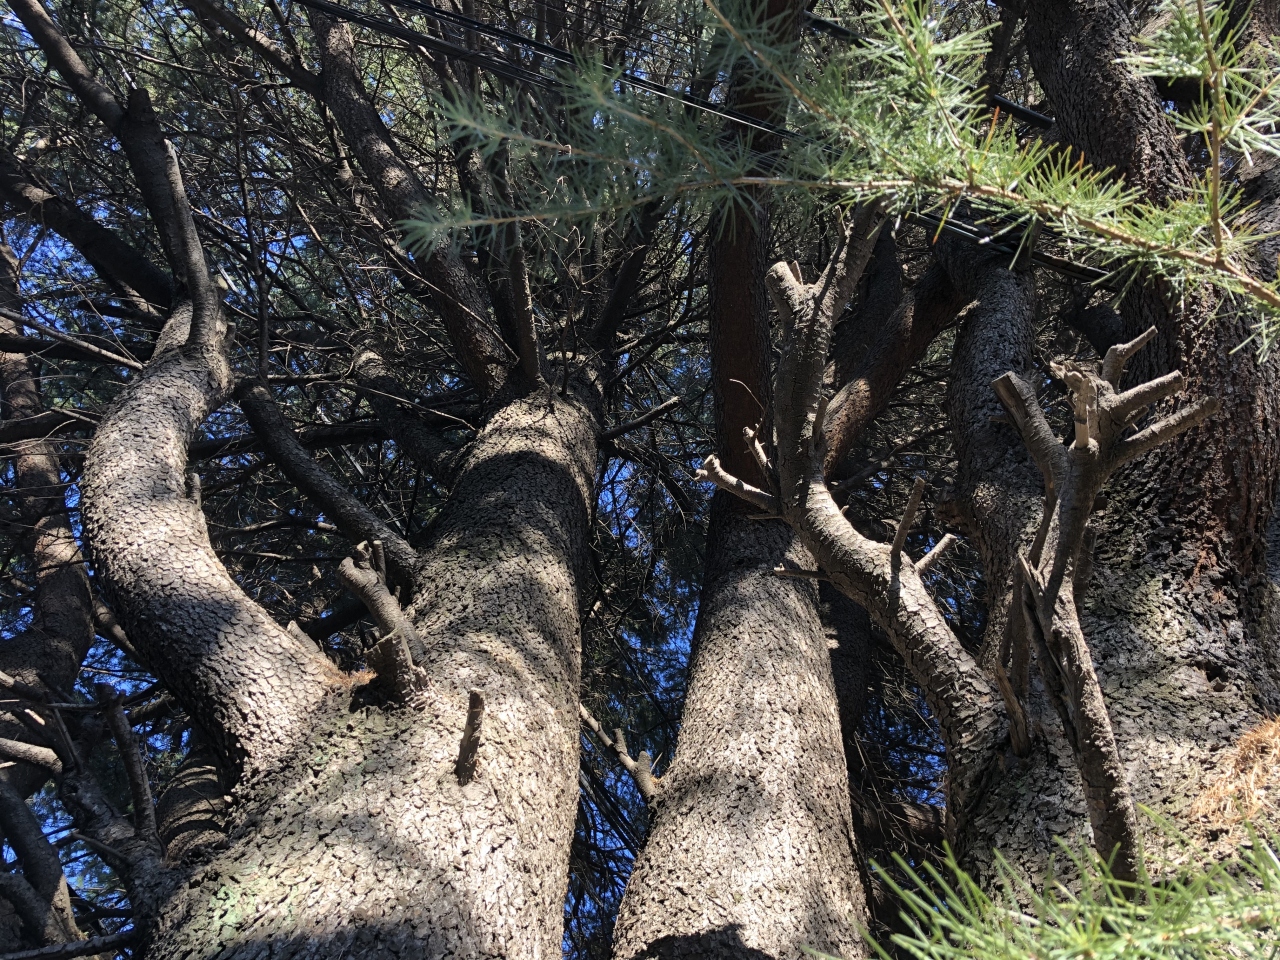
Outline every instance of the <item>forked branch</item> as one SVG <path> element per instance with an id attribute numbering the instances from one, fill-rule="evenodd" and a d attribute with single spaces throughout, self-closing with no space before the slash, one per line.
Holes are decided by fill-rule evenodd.
<path id="1" fill-rule="evenodd" d="M 1090 538 L 1089 520 L 1099 493 L 1117 468 L 1209 417 L 1219 406 L 1214 398 L 1203 399 L 1170 415 L 1130 437 L 1124 436 L 1153 404 L 1169 398 L 1184 387 L 1184 379 L 1178 371 L 1123 392 L 1116 390 L 1127 363 L 1155 335 L 1154 327 L 1131 342 L 1111 346 L 1100 368 L 1071 361 L 1051 365 L 1051 371 L 1068 387 L 1074 418 L 1074 436 L 1066 449 L 1055 440 L 1030 386 L 1009 372 L 992 384 L 1044 475 L 1046 486 L 1045 513 L 1031 555 L 1020 557 L 1019 597 L 1028 636 L 1035 641 L 1041 673 L 1071 746 L 1081 777 L 1098 852 L 1105 858 L 1113 857 L 1113 873 L 1119 879 L 1132 881 L 1138 876 L 1140 859 L 1137 817 L 1092 657 L 1079 620 L 1074 589 Z"/>
<path id="2" fill-rule="evenodd" d="M 611 739 L 605 732 L 602 726 L 585 706 L 580 703 L 579 710 L 581 720 L 608 751 L 612 752 L 620 764 L 632 777 L 642 797 L 651 810 L 656 805 L 659 789 L 659 780 L 652 774 L 652 762 L 648 752 L 641 752 L 637 758 L 631 758 L 622 730 L 615 730 L 615 736 Z"/>
<path id="3" fill-rule="evenodd" d="M 372 549 L 365 542 L 356 546 L 354 557 L 347 557 L 338 568 L 338 578 L 345 588 L 364 603 L 378 626 L 379 636 L 368 656 L 369 665 L 378 678 L 378 683 L 396 702 L 407 702 L 422 684 L 422 670 L 414 665 L 414 650 L 422 654 L 420 639 L 414 626 L 387 587 L 385 554 L 379 541 L 374 541 Z"/>

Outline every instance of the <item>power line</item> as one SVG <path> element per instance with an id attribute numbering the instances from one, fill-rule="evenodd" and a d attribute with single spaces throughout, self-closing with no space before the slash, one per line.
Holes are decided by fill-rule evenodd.
<path id="1" fill-rule="evenodd" d="M 563 79 L 531 69 L 326 0 L 293 0 L 299 4 L 378 32 L 414 43 L 450 59 L 466 62 L 510 81 L 557 91 L 567 86 Z M 420 0 L 387 0 L 388 4 L 412 10 L 495 41 L 508 48 L 522 48 L 563 66 L 576 66 L 578 61 L 571 52 L 452 11 L 444 11 Z M 625 71 L 616 76 L 618 82 L 750 129 L 789 140 L 815 143 L 795 131 L 750 117 L 734 109 Z M 951 216 L 920 212 L 907 215 L 911 220 L 963 239 L 988 245 L 995 251 L 1017 255 L 1023 243 L 1020 234 L 1016 243 L 1000 242 L 979 226 Z M 1021 253 L 1032 263 L 1081 282 L 1105 285 L 1111 276 L 1107 271 L 1040 252 L 1033 248 Z M 865 43 L 865 38 L 832 21 L 808 15 L 806 21 L 810 27 L 851 43 Z M 1053 119 L 1000 97 L 992 97 L 992 102 L 1038 126 L 1053 125 Z M 771 158 L 761 155 L 762 162 L 771 164 Z"/>

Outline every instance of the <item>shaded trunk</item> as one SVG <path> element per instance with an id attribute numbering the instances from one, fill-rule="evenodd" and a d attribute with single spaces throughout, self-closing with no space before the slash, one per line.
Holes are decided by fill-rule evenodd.
<path id="1" fill-rule="evenodd" d="M 851 822 L 847 778 L 825 634 L 817 615 L 814 586 L 772 574 L 776 565 L 811 567 L 811 561 L 784 524 L 749 520 L 726 493 L 718 493 L 714 502 L 710 542 L 678 752 L 663 780 L 654 829 L 632 876 L 615 931 L 615 954 L 620 957 L 800 957 L 802 945 L 840 956 L 865 955 L 857 927 L 866 923 L 865 901 L 856 865 L 860 857 Z"/>
<path id="2" fill-rule="evenodd" d="M 1249 348 L 1235 352 L 1252 320 L 1229 303 L 1215 305 L 1205 294 L 1187 299 L 1185 310 L 1164 299 L 1159 284 L 1149 283 L 1127 298 L 1120 310 L 1130 330 L 1154 322 L 1163 336 L 1130 366 L 1131 383 L 1177 366 L 1189 377 L 1188 397 L 1217 396 L 1224 407 L 1209 423 L 1122 471 L 1109 486 L 1105 509 L 1095 515 L 1096 541 L 1091 572 L 1075 585 L 1077 607 L 1134 800 L 1193 833 L 1216 825 L 1192 822 L 1188 811 L 1234 740 L 1276 707 L 1274 589 L 1260 577 L 1264 535 L 1275 492 L 1278 454 L 1274 425 L 1280 413 L 1275 360 L 1258 363 Z M 1190 178 L 1153 84 L 1132 78 L 1115 60 L 1128 49 L 1132 27 L 1120 3 L 1060 0 L 1042 5 L 1028 22 L 1028 50 L 1068 141 L 1098 166 L 1114 165 L 1129 183 L 1158 203 Z M 1039 679 L 1033 674 L 1028 704 L 1035 735 L 1032 754 L 993 785 L 964 840 L 971 863 L 990 871 L 992 846 L 1033 876 L 1043 875 L 1058 839 L 1091 838 L 1079 776 Z M 1274 207 L 1253 214 L 1268 223 Z"/>
<path id="3" fill-rule="evenodd" d="M 193 484 L 185 472 L 188 443 L 200 424 L 226 397 L 229 374 L 223 352 L 217 347 L 183 347 L 161 352 L 139 379 L 126 388 L 103 419 L 88 450 L 82 484 L 85 532 L 96 568 L 133 644 L 181 703 L 222 758 L 233 779 L 266 773 L 308 735 L 312 711 L 338 685 L 339 675 L 314 646 L 287 633 L 233 581 L 214 553 L 200 506 L 198 482 Z M 177 340 L 184 313 L 181 305 L 165 332 Z"/>
<path id="4" fill-rule="evenodd" d="M 149 955 L 157 958 L 218 957 L 369 957 L 431 956 L 552 958 L 560 955 L 568 854 L 577 802 L 579 598 L 587 557 L 587 521 L 600 413 L 594 387 L 582 386 L 575 399 L 535 394 L 499 406 L 469 451 L 452 498 L 432 531 L 410 614 L 427 648 L 425 686 L 407 706 L 387 707 L 362 688 L 353 701 L 318 714 L 305 747 L 287 759 L 234 820 L 231 848 L 204 868 L 169 903 Z M 456 770 L 471 690 L 479 691 L 484 704 L 474 775 L 462 784 Z"/>
<path id="5" fill-rule="evenodd" d="M 1044 484 L 1015 428 L 1010 424 L 991 384 L 1008 370 L 1028 379 L 1032 378 L 1035 289 L 1030 274 L 1009 270 L 1007 255 L 992 255 L 954 240 L 941 240 L 935 252 L 952 283 L 971 302 L 961 316 L 948 378 L 947 403 L 957 455 L 956 497 L 967 532 L 974 538 L 981 557 L 987 589 L 988 618 L 979 659 L 988 670 L 995 668 L 1009 618 L 1012 578 L 1019 550 L 1028 545 L 1042 511 Z"/>

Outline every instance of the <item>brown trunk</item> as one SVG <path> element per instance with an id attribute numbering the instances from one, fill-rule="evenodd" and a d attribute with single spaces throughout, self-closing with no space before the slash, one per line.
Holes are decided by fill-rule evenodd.
<path id="1" fill-rule="evenodd" d="M 219 957 L 345 957 L 454 956 L 504 958 L 559 957 L 568 854 L 577 802 L 579 599 L 587 554 L 587 526 L 599 417 L 594 387 L 582 386 L 577 399 L 535 394 L 499 406 L 471 449 L 448 506 L 432 532 L 410 613 L 427 647 L 425 686 L 407 705 L 391 708 L 358 692 L 355 705 L 326 710 L 315 719 L 306 746 L 285 760 L 232 825 L 233 847 L 198 872 L 170 901 L 149 955 L 156 958 Z M 472 689 L 484 704 L 474 774 L 461 783 L 456 768 Z"/>
<path id="2" fill-rule="evenodd" d="M 14 458 L 14 496 L 27 532 L 24 544 L 31 562 L 35 591 L 30 629 L 0 645 L 0 670 L 20 681 L 42 690 L 71 689 L 93 639 L 93 603 L 84 561 L 70 524 L 57 446 L 35 438 L 18 444 Z M 21 422 L 44 413 L 36 364 L 25 355 L 0 353 L 0 387 L 4 422 Z M 16 314 L 22 309 L 18 289 L 17 262 L 11 249 L 0 239 L 0 306 Z M 5 772 L 25 795 L 47 777 L 24 766 Z M 26 727 L 6 715 L 0 721 L 0 737 L 27 740 Z M 13 320 L 0 314 L 0 334 L 20 334 Z"/>
<path id="3" fill-rule="evenodd" d="M 857 932 L 866 915 L 830 661 L 812 583 L 776 577 L 774 567 L 812 570 L 812 560 L 783 523 L 750 520 L 744 505 L 723 492 L 715 495 L 679 747 L 659 790 L 651 837 L 638 859 L 620 908 L 614 938 L 617 957 L 790 958 L 808 947 L 843 956 L 862 956 L 866 950 Z M 710 256 L 710 347 L 718 453 L 732 473 L 765 490 L 773 484 L 751 451 L 745 431 L 758 435 L 759 450 L 771 447 L 767 416 L 770 407 L 769 302 L 764 280 L 769 261 L 768 213 L 735 209 L 724 217 Z M 740 76 L 739 106 L 770 119 L 777 107 Z M 794 3 L 777 0 L 761 10 L 785 36 L 794 30 Z"/>
<path id="4" fill-rule="evenodd" d="M 14 497 L 27 533 L 24 539 L 35 590 L 30 628 L 0 645 L 0 671 L 46 694 L 71 687 L 93 640 L 92 598 L 84 562 L 70 524 L 57 448 L 51 443 L 36 439 L 20 444 L 14 460 Z M 43 946 L 82 938 L 71 908 L 68 885 L 57 855 L 24 798 L 48 779 L 48 771 L 28 764 L 8 764 L 0 774 L 0 832 L 17 857 L 22 870 L 9 873 L 0 885 L 0 901 L 8 901 L 24 930 L 27 940 L 15 939 L 14 945 Z M 43 413 L 37 366 L 25 355 L 0 354 L 0 397 L 5 422 L 28 420 Z M 10 247 L 0 239 L 0 306 L 16 315 L 21 307 L 18 285 L 18 263 Z M 0 737 L 20 741 L 31 740 L 30 732 L 12 714 L 0 714 Z M 0 315 L 0 333 L 15 335 L 20 332 L 12 320 Z"/>

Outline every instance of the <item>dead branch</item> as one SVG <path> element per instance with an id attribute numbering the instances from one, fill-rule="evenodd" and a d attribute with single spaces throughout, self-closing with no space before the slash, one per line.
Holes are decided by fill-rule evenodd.
<path id="1" fill-rule="evenodd" d="M 387 587 L 385 576 L 374 567 L 377 541 L 372 552 L 364 542 L 356 546 L 354 557 L 345 558 L 337 572 L 339 582 L 365 605 L 378 625 L 380 635 L 375 646 L 369 653 L 369 664 L 390 696 L 400 702 L 406 702 L 422 684 L 421 670 L 414 665 L 414 650 L 422 652 L 422 645 L 415 628 Z"/>
<path id="2" fill-rule="evenodd" d="M 741 480 L 725 471 L 716 455 L 712 454 L 707 457 L 702 466 L 695 474 L 696 479 L 712 481 L 719 488 L 726 490 L 747 501 L 766 513 L 776 516 L 778 511 L 778 501 L 774 496 Z"/>
<path id="3" fill-rule="evenodd" d="M 621 730 L 615 730 L 615 736 L 612 740 L 584 704 L 579 704 L 580 718 L 606 749 L 613 753 L 621 766 L 630 774 L 647 805 L 652 809 L 656 804 L 661 782 L 652 775 L 651 759 L 647 752 L 642 752 L 637 760 L 631 757 Z"/>
<path id="4" fill-rule="evenodd" d="M 952 546 L 959 542 L 959 538 L 953 534 L 947 532 L 916 564 L 916 569 L 919 576 L 924 576 Z"/>
<path id="5" fill-rule="evenodd" d="M 134 809 L 134 825 L 140 839 L 153 843 L 158 847 L 160 843 L 154 804 L 147 775 L 142 763 L 137 740 L 123 709 L 121 699 L 116 690 L 108 684 L 100 683 L 95 685 L 95 691 L 101 704 L 110 730 L 124 764 Z"/>
<path id="6" fill-rule="evenodd" d="M 634 419 L 604 431 L 601 435 L 602 441 L 615 440 L 632 431 L 647 425 L 668 411 L 682 404 L 682 397 L 674 396 L 652 407 Z"/>
<path id="7" fill-rule="evenodd" d="M 113 954 L 120 948 L 135 944 L 141 934 L 137 929 L 124 932 L 86 940 L 82 940 L 28 950 L 0 954 L 0 960 L 66 960 L 98 954 L 107 955 Z"/>
<path id="8" fill-rule="evenodd" d="M 1092 547 L 1088 522 L 1099 494 L 1116 469 L 1211 415 L 1219 407 L 1215 398 L 1206 398 L 1187 406 L 1128 438 L 1124 436 L 1151 405 L 1179 393 L 1186 381 L 1178 371 L 1123 392 L 1116 391 L 1127 361 L 1155 335 L 1154 327 L 1132 341 L 1110 347 L 1100 369 L 1071 361 L 1051 365 L 1051 371 L 1068 387 L 1074 420 L 1073 441 L 1064 449 L 1053 437 L 1032 390 L 1011 372 L 992 384 L 1046 478 L 1045 513 L 1030 557 L 1020 554 L 1017 590 L 1027 635 L 1034 641 L 1046 690 L 1060 717 L 1082 779 L 1098 852 L 1104 857 L 1114 857 L 1113 872 L 1118 879 L 1133 880 L 1138 876 L 1140 857 L 1137 818 L 1105 702 L 1079 618 L 1075 593 L 1077 582 L 1083 584 Z M 1012 712 L 1019 699 L 1006 677 L 1000 685 Z"/>

